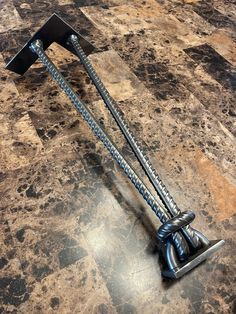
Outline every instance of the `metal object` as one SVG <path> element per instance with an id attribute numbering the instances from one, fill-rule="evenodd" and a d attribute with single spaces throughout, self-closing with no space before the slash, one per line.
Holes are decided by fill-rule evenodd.
<path id="1" fill-rule="evenodd" d="M 77 110 L 81 113 L 83 117 L 87 122 L 94 133 L 102 142 L 108 150 L 115 160 L 121 166 L 128 177 L 138 190 L 148 204 L 153 210 L 163 224 L 168 222 L 169 218 L 170 218 L 168 212 L 165 207 L 158 203 L 143 182 L 134 171 L 105 132 L 101 127 L 87 107 L 80 101 L 77 95 L 67 81 L 48 57 L 44 51 L 42 41 L 40 40 L 36 40 L 31 44 L 30 49 L 36 53 L 51 75 L 61 88 L 66 94 L 74 105 Z M 175 245 L 180 259 L 185 260 L 188 252 L 188 248 L 183 237 L 177 233 L 172 233 L 171 236 Z M 183 223 L 180 219 L 179 224 Z M 179 217 L 180 217 L 184 214 L 182 213 Z"/>
<path id="2" fill-rule="evenodd" d="M 112 98 L 97 74 L 95 70 L 87 57 L 84 52 L 79 42 L 79 38 L 73 34 L 68 38 L 68 43 L 71 44 L 80 60 L 104 101 L 113 116 L 119 127 L 122 132 L 126 138 L 135 155 L 136 156 L 154 188 L 171 215 L 171 217 L 175 217 L 181 213 L 175 202 L 168 191 L 164 184 L 161 180 L 154 168 L 137 141 L 126 123 L 117 109 L 115 102 Z M 201 247 L 201 242 L 199 238 L 193 229 L 188 225 L 181 229 L 189 242 L 194 249 Z M 203 241 L 207 241 L 201 234 L 200 236 Z"/>
<path id="3" fill-rule="evenodd" d="M 85 39 L 79 34 L 70 26 L 56 14 L 53 14 L 45 23 L 32 37 L 7 65 L 6 68 L 21 75 L 23 75 L 38 58 L 36 54 L 32 52 L 29 48 L 32 42 L 39 38 L 43 42 L 43 46 L 45 50 L 54 42 L 55 42 L 74 53 L 74 50 L 68 46 L 67 42 L 69 35 L 76 35 L 80 43 L 84 50 L 87 55 L 91 53 L 95 48 Z"/>
<path id="4" fill-rule="evenodd" d="M 132 134 L 116 109 L 113 101 L 89 62 L 82 48 L 87 49 L 86 53 L 89 54 L 91 50 L 87 41 L 78 34 L 66 23 L 56 15 L 54 14 L 30 40 L 18 54 L 8 63 L 7 68 L 17 73 L 22 74 L 39 58 L 46 67 L 49 73 L 68 97 L 76 108 L 81 114 L 95 135 L 99 138 L 115 160 L 120 166 L 147 203 L 158 217 L 162 224 L 157 233 L 158 240 L 163 243 L 162 248 L 166 263 L 166 270 L 163 271 L 163 275 L 170 278 L 179 278 L 204 260 L 220 247 L 224 242 L 223 240 L 215 241 L 210 241 L 198 231 L 191 228 L 189 225 L 193 220 L 195 216 L 191 211 L 181 213 L 157 174 L 135 140 Z M 78 55 L 80 59 L 118 124 L 122 131 L 125 135 L 142 166 L 145 170 L 151 182 L 160 196 L 163 203 L 159 202 L 152 194 L 148 188 L 132 168 L 86 106 L 80 100 L 75 92 L 60 72 L 46 54 L 45 49 L 54 41 Z"/>

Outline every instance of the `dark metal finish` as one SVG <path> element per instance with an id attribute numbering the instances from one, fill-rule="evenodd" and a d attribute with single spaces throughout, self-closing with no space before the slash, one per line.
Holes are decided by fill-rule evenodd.
<path id="1" fill-rule="evenodd" d="M 79 34 L 75 30 L 56 14 L 53 14 L 48 20 L 32 37 L 25 45 L 9 62 L 6 67 L 7 69 L 22 75 L 23 75 L 38 58 L 36 54 L 32 52 L 29 48 L 32 42 L 39 39 L 43 42 L 43 46 L 45 50 L 54 42 L 55 42 L 74 53 L 74 51 L 67 43 L 68 37 L 73 34 L 76 35 L 80 43 L 84 50 L 87 55 L 91 53 L 95 48 L 85 39 Z"/>
<path id="2" fill-rule="evenodd" d="M 157 233 L 157 237 L 162 244 L 162 249 L 166 260 L 167 270 L 163 271 L 163 275 L 170 278 L 179 278 L 204 260 L 222 245 L 225 241 L 209 242 L 207 238 L 198 231 L 189 226 L 190 222 L 194 219 L 195 215 L 190 211 L 181 213 L 149 161 L 140 148 L 138 144 L 114 105 L 114 101 L 110 96 L 99 78 L 86 57 L 82 47 L 87 47 L 86 53 L 91 53 L 91 45 L 82 38 L 67 24 L 56 15 L 53 15 L 46 23 L 11 61 L 7 66 L 7 68 L 17 73 L 22 74 L 39 58 L 46 67 L 49 73 L 68 97 L 90 127 L 93 132 L 101 141 L 145 200 L 158 217 L 162 224 Z M 86 70 L 90 76 L 118 124 L 120 128 L 125 135 L 137 157 L 147 174 L 151 182 L 160 196 L 163 203 L 158 202 L 151 192 L 141 179 L 132 168 L 86 106 L 80 100 L 75 92 L 44 51 L 53 41 L 55 41 L 78 55 Z M 74 46 L 68 44 L 69 40 Z"/>
<path id="3" fill-rule="evenodd" d="M 117 109 L 116 103 L 107 90 L 87 57 L 79 41 L 79 38 L 75 35 L 71 35 L 68 40 L 68 43 L 70 43 L 74 49 L 75 52 L 84 66 L 87 72 L 97 89 L 114 118 L 118 125 L 120 129 L 126 138 L 130 146 L 145 172 L 146 174 L 161 200 L 167 208 L 171 216 L 174 217 L 181 214 L 180 210 L 168 191 L 164 184 L 155 170 L 147 156 L 145 154 L 126 123 L 121 115 Z M 181 229 L 193 248 L 199 248 L 201 245 L 201 241 L 192 228 L 188 225 Z"/>
<path id="4" fill-rule="evenodd" d="M 188 211 L 187 212 L 183 212 L 176 216 L 172 218 L 167 222 L 161 226 L 158 230 L 157 234 L 157 238 L 161 241 L 165 241 L 166 238 L 170 236 L 173 232 L 175 232 L 179 230 L 188 224 L 189 224 L 194 220 L 195 216 L 194 212 Z"/>

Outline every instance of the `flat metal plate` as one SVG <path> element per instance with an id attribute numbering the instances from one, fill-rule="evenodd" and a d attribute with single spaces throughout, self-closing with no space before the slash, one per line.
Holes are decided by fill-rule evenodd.
<path id="1" fill-rule="evenodd" d="M 54 41 L 73 53 L 74 52 L 72 47 L 66 43 L 69 36 L 73 34 L 77 35 L 79 38 L 80 44 L 87 55 L 88 55 L 96 48 L 92 45 L 56 14 L 53 14 L 46 22 L 33 36 L 25 45 L 10 61 L 6 66 L 6 69 L 17 73 L 22 75 L 28 70 L 33 63 L 37 60 L 38 56 L 29 49 L 30 44 L 36 39 L 40 39 L 43 43 L 45 51 Z"/>
<path id="2" fill-rule="evenodd" d="M 194 268 L 205 260 L 222 246 L 226 242 L 223 240 L 216 240 L 214 241 L 210 241 L 210 245 L 206 248 L 204 248 L 197 252 L 196 254 L 189 258 L 188 262 L 182 263 L 177 269 L 167 270 L 163 270 L 162 274 L 164 275 L 162 276 L 169 278 L 176 279 L 181 277 Z"/>

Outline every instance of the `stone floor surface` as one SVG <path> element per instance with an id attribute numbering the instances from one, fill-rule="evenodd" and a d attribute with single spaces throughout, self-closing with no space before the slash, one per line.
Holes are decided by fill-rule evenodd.
<path id="1" fill-rule="evenodd" d="M 101 0 L 0 0 L 0 313 L 48 313 L 139 314 L 176 313 L 236 313 L 235 293 L 236 279 L 235 221 L 236 215 L 236 109 L 235 98 L 236 76 L 236 2 L 232 0 L 199 1 L 195 0 Z M 205 263 L 177 282 L 161 278 L 161 264 L 156 246 L 155 233 L 160 224 L 122 172 L 94 136 L 80 116 L 49 76 L 39 61 L 22 78 L 5 70 L 5 65 L 30 37 L 55 11 L 87 39 L 96 48 L 89 58 L 137 138 L 181 209 L 195 211 L 196 217 L 193 226 L 204 233 L 209 239 L 225 239 L 226 245 Z M 138 164 L 77 58 L 54 43 L 47 51 L 72 85 L 138 172 L 143 175 Z"/>

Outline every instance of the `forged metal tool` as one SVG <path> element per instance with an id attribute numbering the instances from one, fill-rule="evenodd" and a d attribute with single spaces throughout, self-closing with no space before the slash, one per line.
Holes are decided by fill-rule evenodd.
<path id="1" fill-rule="evenodd" d="M 102 83 L 89 62 L 83 50 L 88 54 L 92 51 L 88 42 L 82 37 L 66 23 L 55 14 L 54 14 L 32 38 L 27 43 L 15 57 L 8 63 L 7 68 L 17 73 L 22 74 L 39 58 L 46 67 L 50 74 L 60 87 L 64 91 L 75 107 L 80 113 L 96 136 L 99 138 L 115 160 L 120 166 L 142 196 L 158 217 L 162 224 L 157 233 L 157 237 L 162 243 L 162 248 L 166 262 L 166 269 L 161 273 L 165 276 L 171 278 L 179 278 L 199 264 L 220 247 L 225 242 L 222 240 L 214 241 L 210 241 L 198 231 L 191 228 L 189 225 L 195 217 L 194 213 L 190 211 L 184 212 L 180 212 L 170 195 L 153 168 L 147 158 L 143 153 L 127 126 L 120 116 L 114 105 L 113 101 Z M 164 204 L 157 201 L 148 188 L 132 168 L 86 106 L 81 102 L 76 93 L 46 54 L 45 51 L 50 45 L 54 41 L 78 55 L 86 70 L 94 83 L 131 146 L 141 164 Z"/>

